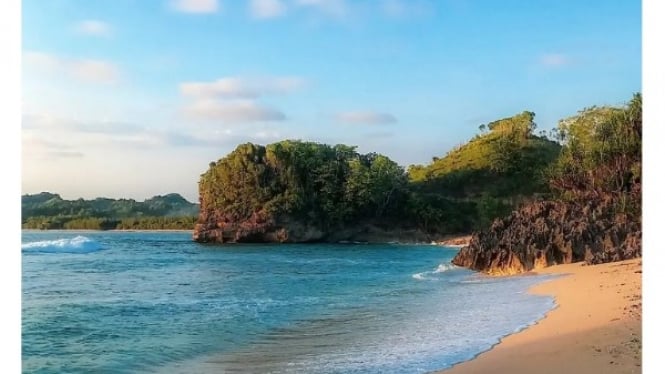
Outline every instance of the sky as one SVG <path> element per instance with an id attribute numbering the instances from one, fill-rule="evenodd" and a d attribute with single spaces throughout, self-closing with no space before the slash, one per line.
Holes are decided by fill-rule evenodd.
<path id="1" fill-rule="evenodd" d="M 621 105 L 642 89 L 642 2 L 633 0 L 556 1 L 406 0 L 119 0 L 109 1 L 23 0 L 21 26 L 21 117 L 22 193 L 55 192 L 67 199 L 105 197 L 143 199 L 176 191 L 191 201 L 198 201 L 198 179 L 211 162 L 223 157 L 243 142 L 267 144 L 288 138 L 357 146 L 359 152 L 380 152 L 404 166 L 427 162 L 475 136 L 479 125 L 528 110 L 535 112 L 538 129 L 551 130 L 559 120 L 591 105 Z"/>

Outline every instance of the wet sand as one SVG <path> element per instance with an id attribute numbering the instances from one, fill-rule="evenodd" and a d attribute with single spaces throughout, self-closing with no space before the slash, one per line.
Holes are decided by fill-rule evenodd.
<path id="1" fill-rule="evenodd" d="M 642 259 L 635 259 L 619 262 L 589 266 L 580 263 L 555 266 L 539 270 L 537 274 L 561 274 L 565 276 L 532 287 L 529 292 L 555 296 L 557 307 L 536 324 L 518 333 L 506 337 L 497 345 L 473 359 L 440 372 L 444 374 L 481 373 L 570 373 L 640 373 L 642 353 Z"/>

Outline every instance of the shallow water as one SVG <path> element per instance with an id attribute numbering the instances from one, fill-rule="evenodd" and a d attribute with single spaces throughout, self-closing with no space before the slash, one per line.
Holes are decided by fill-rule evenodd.
<path id="1" fill-rule="evenodd" d="M 166 373 L 218 372 L 287 373 L 423 373 L 466 360 L 497 343 L 502 336 L 519 330 L 541 318 L 554 305 L 552 298 L 527 294 L 528 287 L 543 280 L 543 276 L 487 278 L 449 264 L 457 249 L 426 245 L 245 245 L 211 246 L 192 243 L 189 233 L 105 232 L 25 232 L 22 236 L 23 283 L 22 320 L 23 371 L 27 373 L 151 372 Z"/>

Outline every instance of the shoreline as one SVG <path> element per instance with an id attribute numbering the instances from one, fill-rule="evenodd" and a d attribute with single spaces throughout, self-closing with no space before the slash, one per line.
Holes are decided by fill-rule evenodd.
<path id="1" fill-rule="evenodd" d="M 480 353 L 470 360 L 458 363 L 449 368 L 433 372 L 437 374 L 456 374 L 492 372 L 517 374 L 524 373 L 641 373 L 642 339 L 641 323 L 642 300 L 642 258 L 589 266 L 580 263 L 557 265 L 538 270 L 537 274 L 561 275 L 532 287 L 527 291 L 532 294 L 553 296 L 556 306 L 537 322 L 518 332 L 504 337 L 488 350 Z"/>
<path id="2" fill-rule="evenodd" d="M 433 242 L 433 244 L 442 246 L 458 248 L 469 246 L 472 236 L 472 234 L 468 234 L 466 235 L 457 235 L 447 236 L 443 239 Z"/>
<path id="3" fill-rule="evenodd" d="M 323 241 L 320 243 L 337 244 L 396 244 L 394 243 L 413 245 L 434 245 L 455 248 L 461 248 L 469 245 L 472 235 L 467 233 L 466 235 L 452 235 L 446 236 L 442 239 L 436 240 L 430 242 L 420 241 L 398 241 L 394 240 L 376 241 L 350 241 L 344 240 L 336 242 L 331 242 Z M 84 229 L 23 229 L 22 227 L 21 232 L 166 232 L 193 233 L 195 229 L 112 229 L 106 230 Z M 250 244 L 282 244 L 280 243 L 247 243 Z M 305 243 L 295 243 L 298 244 L 311 244 L 309 242 Z M 238 244 L 236 243 L 221 243 L 224 244 Z"/>

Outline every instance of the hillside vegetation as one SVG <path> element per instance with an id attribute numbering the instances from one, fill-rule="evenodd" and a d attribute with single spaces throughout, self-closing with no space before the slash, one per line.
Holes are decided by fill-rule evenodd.
<path id="1" fill-rule="evenodd" d="M 545 174 L 560 153 L 561 148 L 559 144 L 543 135 L 538 136 L 534 134 L 536 127 L 534 113 L 526 111 L 514 116 L 502 119 L 480 126 L 481 133 L 475 136 L 468 142 L 453 149 L 441 158 L 435 157 L 430 165 L 411 165 L 408 170 L 411 188 L 426 205 L 437 206 L 436 202 L 444 198 L 454 204 L 455 209 L 465 212 L 463 217 L 469 222 L 463 228 L 468 231 L 485 227 L 495 218 L 507 214 L 526 200 L 547 194 L 549 190 Z M 434 221 L 434 225 L 443 225 L 455 218 L 450 211 L 443 215 L 439 214 Z"/>
<path id="2" fill-rule="evenodd" d="M 558 154 L 560 147 L 556 142 L 534 135 L 534 113 L 525 112 L 515 116 L 490 123 L 467 144 L 456 149 L 429 165 L 411 166 L 408 172 L 386 156 L 374 153 L 359 154 L 355 147 L 339 144 L 334 146 L 296 140 L 287 140 L 265 146 L 248 143 L 240 145 L 226 157 L 210 164 L 199 183 L 201 212 L 194 235 L 195 240 L 224 242 L 376 240 L 399 239 L 407 236 L 411 239 L 430 240 L 449 234 L 466 232 L 487 225 L 492 219 L 509 211 L 522 201 L 524 196 L 548 192 L 543 176 Z"/>
<path id="3" fill-rule="evenodd" d="M 455 264 L 491 273 L 512 274 L 554 264 L 582 261 L 597 263 L 622 260 L 641 256 L 641 238 L 642 100 L 641 94 L 635 94 L 629 103 L 623 107 L 593 107 L 584 109 L 575 116 L 559 121 L 558 136 L 563 145 L 560 155 L 547 171 L 552 198 L 546 201 L 539 201 L 525 206 L 506 217 L 495 220 L 490 227 L 475 234 L 469 246 L 460 251 L 454 260 Z"/>
<path id="4" fill-rule="evenodd" d="M 517 115 L 480 126 L 481 132 L 467 143 L 456 147 L 441 158 L 434 158 L 432 163 L 426 166 L 418 165 L 411 166 L 408 171 L 411 182 L 423 185 L 428 190 L 458 197 L 478 197 L 484 193 L 494 196 L 512 196 L 518 194 L 530 194 L 547 190 L 547 185 L 542 177 L 543 170 L 559 155 L 560 145 L 544 136 L 534 136 L 535 125 L 533 112 L 524 112 Z"/>
<path id="5" fill-rule="evenodd" d="M 265 146 L 248 143 L 238 146 L 231 154 L 215 163 L 211 163 L 209 170 L 202 175 L 199 185 L 202 210 L 199 222 L 205 224 L 213 224 L 210 235 L 219 238 L 233 236 L 232 241 L 270 241 L 288 233 L 281 229 L 281 222 L 291 221 L 301 226 L 303 240 L 318 240 L 326 231 L 339 228 L 347 224 L 368 221 L 380 222 L 397 216 L 405 198 L 407 179 L 403 168 L 385 156 L 373 153 L 360 155 L 353 147 L 342 145 L 332 146 L 318 143 L 287 140 Z M 261 238 L 266 235 L 270 236 L 270 240 Z"/>
<path id="6" fill-rule="evenodd" d="M 22 196 L 22 228 L 29 229 L 168 229 L 192 229 L 198 210 L 197 204 L 190 203 L 180 195 L 174 193 L 161 196 L 155 196 L 142 202 L 138 202 L 132 199 L 121 199 L 97 198 L 93 200 L 63 200 L 60 195 L 46 192 L 32 195 L 28 194 Z"/>

